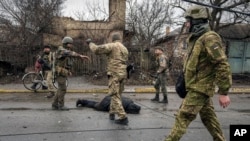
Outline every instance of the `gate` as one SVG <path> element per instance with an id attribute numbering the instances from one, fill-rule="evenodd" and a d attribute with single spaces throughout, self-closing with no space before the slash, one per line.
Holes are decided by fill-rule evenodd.
<path id="1" fill-rule="evenodd" d="M 232 72 L 232 73 L 236 74 L 243 73 L 250 73 L 250 43 L 248 42 L 232 41 L 231 43 L 230 41 L 229 52 L 229 57 L 228 57 Z"/>

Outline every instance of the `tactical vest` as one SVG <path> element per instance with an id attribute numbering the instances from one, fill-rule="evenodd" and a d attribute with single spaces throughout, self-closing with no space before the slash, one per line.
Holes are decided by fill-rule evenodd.
<path id="1" fill-rule="evenodd" d="M 73 59 L 72 57 L 68 57 L 67 55 L 67 57 L 63 56 L 62 55 L 65 50 L 64 48 L 60 48 L 60 46 L 56 53 L 56 66 L 62 67 L 69 70 L 72 68 L 73 64 Z"/>
<path id="2" fill-rule="evenodd" d="M 44 60 L 42 61 L 45 61 L 45 63 L 48 63 L 46 64 L 51 65 L 52 59 L 52 54 L 50 51 L 49 54 L 43 53 L 44 54 L 40 57 Z"/>
<path id="3" fill-rule="evenodd" d="M 50 51 L 47 55 L 47 53 L 43 53 L 41 57 L 42 61 L 43 61 L 42 66 L 42 67 L 44 71 L 51 70 L 52 68 L 52 54 Z"/>
<path id="4" fill-rule="evenodd" d="M 160 66 L 162 61 L 165 61 L 165 64 L 164 64 L 166 68 L 163 70 L 162 69 L 162 73 L 165 73 L 167 69 L 167 63 L 168 59 L 167 59 L 166 55 L 162 54 L 163 55 L 158 56 L 156 60 L 156 65 L 159 70 L 160 67 L 162 66 Z M 165 60 L 162 60 L 163 59 Z"/>

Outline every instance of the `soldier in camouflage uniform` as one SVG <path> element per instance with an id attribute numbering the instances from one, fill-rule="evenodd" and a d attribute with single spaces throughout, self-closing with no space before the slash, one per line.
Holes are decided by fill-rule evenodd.
<path id="1" fill-rule="evenodd" d="M 126 67 L 128 66 L 126 65 L 128 58 L 128 51 L 126 47 L 120 42 L 120 37 L 117 33 L 112 36 L 112 43 L 105 44 L 97 46 L 97 45 L 93 43 L 88 38 L 87 43 L 89 44 L 91 51 L 98 55 L 102 54 L 106 54 L 108 58 L 107 67 L 107 73 L 109 82 L 108 85 L 109 89 L 109 93 L 111 96 L 110 111 L 109 109 L 110 116 L 110 120 L 115 120 L 115 121 L 115 123 L 124 125 L 128 124 L 128 119 L 124 110 L 123 105 L 122 107 L 121 95 L 124 89 L 124 82 L 127 76 Z M 119 115 L 117 120 L 116 121 L 115 118 L 115 114 Z"/>
<path id="2" fill-rule="evenodd" d="M 73 51 L 71 51 L 73 47 L 73 39 L 70 37 L 64 37 L 62 41 L 63 46 L 59 46 L 55 56 L 56 57 L 55 64 L 56 76 L 56 80 L 58 84 L 58 88 L 52 104 L 52 109 L 57 110 L 69 110 L 68 108 L 64 106 L 64 99 L 66 92 L 67 88 L 66 83 L 67 77 L 72 74 L 71 73 L 70 69 L 72 68 L 73 60 L 72 62 L 73 57 L 78 57 L 82 59 L 89 59 L 88 57 L 77 53 Z"/>
<path id="3" fill-rule="evenodd" d="M 214 141 L 226 141 L 215 113 L 213 105 L 211 98 L 214 94 L 215 90 L 215 84 L 218 86 L 219 100 L 220 105 L 224 108 L 230 104 L 230 99 L 228 95 L 227 95 L 232 83 L 232 79 L 231 74 L 230 67 L 227 61 L 227 58 L 222 47 L 222 42 L 220 36 L 216 33 L 210 30 L 208 23 L 209 16 L 209 12 L 207 8 L 198 6 L 195 6 L 187 10 L 186 17 L 187 21 L 185 26 L 188 27 L 191 34 L 187 40 L 188 46 L 188 52 L 184 64 L 184 72 L 186 88 L 188 92 L 177 114 L 175 124 L 171 131 L 169 136 L 164 141 L 179 141 L 183 134 L 185 133 L 188 126 L 196 117 L 199 112 L 201 120 L 212 136 Z"/>
<path id="4" fill-rule="evenodd" d="M 164 54 L 163 52 L 164 52 L 163 48 L 159 46 L 155 47 L 156 62 L 158 67 L 157 73 L 157 77 L 155 82 L 154 87 L 156 90 L 156 94 L 154 98 L 150 100 L 152 101 L 156 101 L 162 103 L 168 103 L 167 93 L 166 86 L 166 78 L 167 62 L 167 58 Z M 159 97 L 160 89 L 161 87 L 161 91 L 163 94 L 163 100 L 161 101 L 159 101 Z"/>
<path id="5" fill-rule="evenodd" d="M 52 83 L 53 79 L 52 72 L 52 58 L 53 60 L 52 54 L 54 54 L 50 51 L 51 47 L 49 45 L 45 45 L 47 46 L 44 46 L 44 52 L 41 57 L 39 61 L 42 65 L 43 67 L 43 71 L 45 71 L 45 77 L 46 79 L 49 92 L 49 95 L 45 96 L 48 98 L 52 98 L 55 94 L 55 90 L 54 87 Z"/>
<path id="6" fill-rule="evenodd" d="M 54 85 L 53 87 L 52 80 L 52 67 L 51 69 L 52 63 L 52 53 L 50 49 L 52 48 L 48 45 L 45 45 L 43 49 L 43 54 L 37 59 L 37 63 L 39 63 L 41 65 L 43 73 L 44 73 L 45 78 L 47 82 L 47 86 L 43 85 L 42 84 L 42 89 L 48 89 L 50 94 L 45 97 L 50 98 L 54 96 L 55 94 Z M 35 90 L 36 87 L 38 83 L 35 83 L 30 87 Z M 39 73 L 40 69 L 36 69 L 38 70 L 35 72 Z"/>

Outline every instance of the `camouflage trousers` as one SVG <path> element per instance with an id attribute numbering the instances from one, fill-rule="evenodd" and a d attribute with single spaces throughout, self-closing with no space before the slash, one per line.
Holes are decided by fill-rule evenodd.
<path id="1" fill-rule="evenodd" d="M 205 126 L 212 136 L 214 141 L 225 141 L 225 139 L 221 128 L 214 110 L 213 104 L 211 98 L 207 95 L 195 92 L 189 91 L 180 108 L 176 117 L 175 123 L 168 137 L 166 137 L 165 141 L 179 141 L 180 139 L 186 131 L 186 130 L 191 122 L 195 119 L 199 112 L 200 116 L 202 122 Z"/>
<path id="2" fill-rule="evenodd" d="M 53 106 L 62 107 L 64 106 L 64 99 L 66 92 L 67 88 L 66 83 L 67 77 L 63 76 L 59 76 L 61 75 L 57 76 L 56 80 L 58 84 L 58 88 L 56 94 L 54 98 L 54 100 L 52 104 Z"/>
<path id="3" fill-rule="evenodd" d="M 126 114 L 124 109 L 122 105 L 121 96 L 121 95 L 124 90 L 124 84 L 125 78 L 120 78 L 119 76 L 115 76 L 109 75 L 109 93 L 111 96 L 110 108 L 109 113 L 112 114 L 117 114 L 119 119 L 123 119 L 126 118 Z"/>
<path id="4" fill-rule="evenodd" d="M 158 76 L 155 82 L 154 87 L 156 91 L 156 95 L 159 95 L 160 91 L 160 87 L 161 89 L 162 94 L 163 92 L 163 96 L 167 96 L 166 83 L 166 74 L 165 73 L 162 73 L 158 74 Z"/>
<path id="5" fill-rule="evenodd" d="M 49 92 L 55 92 L 55 90 L 52 82 L 53 80 L 52 71 L 48 70 L 50 71 L 45 71 L 45 77 L 46 79 Z"/>

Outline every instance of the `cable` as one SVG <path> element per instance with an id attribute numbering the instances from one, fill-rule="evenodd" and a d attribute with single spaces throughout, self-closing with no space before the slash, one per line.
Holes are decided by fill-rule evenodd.
<path id="1" fill-rule="evenodd" d="M 239 14 L 250 16 L 250 13 L 240 12 L 242 11 L 237 11 L 229 9 L 216 6 L 212 5 L 210 5 L 198 2 L 190 0 L 182 0 L 190 3 L 194 3 L 195 4 L 204 6 L 213 8 L 218 9 L 219 9 L 230 12 L 237 13 L 241 13 Z"/>

